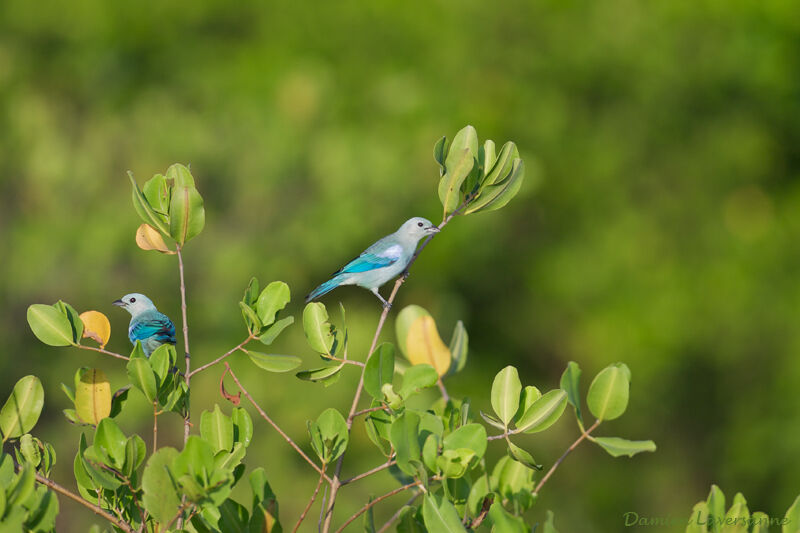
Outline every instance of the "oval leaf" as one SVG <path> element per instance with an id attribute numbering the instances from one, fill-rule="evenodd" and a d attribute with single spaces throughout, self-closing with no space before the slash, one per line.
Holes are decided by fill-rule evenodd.
<path id="1" fill-rule="evenodd" d="M 148 458 L 142 477 L 143 501 L 144 507 L 159 523 L 168 524 L 175 515 L 181 504 L 181 499 L 174 488 L 173 481 L 169 473 L 170 468 L 180 453 L 175 449 L 170 447 L 162 447 Z"/>
<path id="2" fill-rule="evenodd" d="M 656 451 L 656 445 L 652 440 L 640 441 L 633 441 L 616 437 L 595 437 L 592 440 L 603 448 L 614 457 L 618 457 L 625 455 L 632 457 L 637 453 L 646 452 L 652 452 Z"/>
<path id="3" fill-rule="evenodd" d="M 42 304 L 32 304 L 27 311 L 27 318 L 30 328 L 38 339 L 44 343 L 53 346 L 67 346 L 73 344 L 73 332 L 72 327 L 67 317 L 59 310 L 53 306 Z"/>
<path id="4" fill-rule="evenodd" d="M 364 388 L 371 396 L 377 400 L 383 400 L 383 394 L 381 390 L 384 384 L 392 383 L 394 372 L 394 346 L 389 343 L 382 343 L 373 353 L 371 357 L 367 361 L 364 372 Z"/>
<path id="5" fill-rule="evenodd" d="M 574 407 L 576 416 L 582 428 L 583 423 L 581 411 L 580 394 L 579 383 L 581 372 L 579 365 L 575 361 L 570 361 L 561 377 L 560 384 L 560 388 L 567 393 L 567 401 Z"/>
<path id="6" fill-rule="evenodd" d="M 450 367 L 451 361 L 451 352 L 443 342 L 438 333 L 435 322 L 431 316 L 420 316 L 410 326 L 406 340 L 408 360 L 414 365 L 427 364 L 432 366 L 440 377 L 444 375 Z"/>
<path id="7" fill-rule="evenodd" d="M 287 372 L 293 370 L 302 364 L 302 359 L 296 356 L 289 355 L 267 354 L 246 350 L 247 354 L 253 363 L 265 370 L 278 373 Z"/>
<path id="8" fill-rule="evenodd" d="M 149 402 L 154 402 L 157 397 L 157 388 L 155 374 L 147 359 L 137 357 L 130 359 L 127 365 L 127 374 L 131 383 L 143 393 Z"/>
<path id="9" fill-rule="evenodd" d="M 150 225 L 145 223 L 140 225 L 137 229 L 135 236 L 136 245 L 143 250 L 153 250 L 167 254 L 175 254 L 176 252 L 170 249 L 165 243 L 161 234 L 157 229 Z"/>
<path id="10" fill-rule="evenodd" d="M 622 415 L 627 407 L 629 396 L 629 388 L 630 372 L 627 366 L 622 363 L 618 363 L 609 366 L 602 370 L 595 378 L 590 386 L 587 397 L 587 403 L 592 414 L 599 420 L 612 420 Z"/>
<path id="11" fill-rule="evenodd" d="M 408 355 L 406 342 L 411 325 L 421 316 L 431 316 L 429 312 L 420 306 L 416 305 L 409 305 L 402 309 L 397 316 L 395 324 L 397 340 L 398 345 L 402 353 L 408 358 Z"/>
<path id="12" fill-rule="evenodd" d="M 163 233 L 168 235 L 169 229 L 165 218 L 162 214 L 158 214 L 151 205 L 141 190 L 140 190 L 132 173 L 128 171 L 128 175 L 132 185 L 132 199 L 134 207 L 137 213 L 144 222 L 153 226 Z"/>
<path id="13" fill-rule="evenodd" d="M 468 347 L 468 335 L 462 321 L 459 320 L 454 329 L 449 346 L 452 358 L 452 362 L 448 374 L 454 374 L 460 372 L 465 366 L 467 361 Z"/>
<path id="14" fill-rule="evenodd" d="M 168 169 L 166 177 L 174 180 L 171 192 L 169 215 L 169 234 L 180 246 L 201 232 L 205 223 L 205 213 L 202 197 L 195 187 L 191 174 L 186 166 L 179 164 L 174 164 Z"/>
<path id="15" fill-rule="evenodd" d="M 423 518 L 428 531 L 440 533 L 466 533 L 466 530 L 462 524 L 461 519 L 455 507 L 446 498 L 438 497 L 428 493 L 425 497 L 423 505 Z"/>
<path id="16" fill-rule="evenodd" d="M 517 430 L 527 433 L 535 433 L 547 429 L 559 419 L 566 407 L 567 403 L 567 395 L 565 391 L 557 389 L 548 392 L 533 402 L 529 408 L 524 412 L 522 416 L 515 424 Z"/>
<path id="17" fill-rule="evenodd" d="M 82 336 L 84 338 L 90 338 L 98 342 L 101 348 L 104 348 L 110 338 L 111 328 L 108 318 L 102 313 L 93 310 L 84 312 L 79 315 L 80 319 L 84 325 Z"/>
<path id="18" fill-rule="evenodd" d="M 43 406 L 44 394 L 40 380 L 36 376 L 30 375 L 22 378 L 16 383 L 10 396 L 0 410 L 0 426 L 3 442 L 11 438 L 19 437 L 26 433 L 30 432 L 38 420 Z"/>
<path id="19" fill-rule="evenodd" d="M 495 412 L 506 427 L 518 410 L 521 389 L 522 387 L 519 378 L 517 369 L 512 366 L 507 366 L 498 373 L 494 380 L 491 391 L 491 403 Z"/>
<path id="20" fill-rule="evenodd" d="M 332 355 L 331 351 L 334 341 L 333 327 L 328 321 L 328 314 L 324 305 L 320 302 L 312 302 L 306 305 L 303 314 L 303 326 L 306 337 L 311 348 L 322 354 Z"/>
<path id="21" fill-rule="evenodd" d="M 474 452 L 477 459 L 480 460 L 483 456 L 487 447 L 487 437 L 485 428 L 481 425 L 476 423 L 469 423 L 461 427 L 444 437 L 443 442 L 443 450 L 469 449 Z"/>
<path id="22" fill-rule="evenodd" d="M 97 369 L 82 368 L 76 377 L 75 402 L 76 412 L 80 420 L 89 424 L 96 425 L 111 413 L 111 393 L 109 380 L 101 370 Z"/>
<path id="23" fill-rule="evenodd" d="M 215 453 L 221 451 L 230 451 L 233 445 L 234 435 L 234 425 L 232 419 L 223 413 L 220 409 L 219 405 L 215 405 L 214 411 L 205 411 L 201 414 L 200 429 L 201 437 L 210 443 Z"/>
<path id="24" fill-rule="evenodd" d="M 290 300 L 290 290 L 287 284 L 281 281 L 276 281 L 269 284 L 260 294 L 256 304 L 257 312 L 263 326 L 270 326 L 275 320 L 276 314 L 286 306 Z"/>

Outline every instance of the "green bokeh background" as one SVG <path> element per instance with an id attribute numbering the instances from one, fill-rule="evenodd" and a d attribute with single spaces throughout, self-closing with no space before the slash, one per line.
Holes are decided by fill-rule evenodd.
<path id="1" fill-rule="evenodd" d="M 127 292 L 145 292 L 172 318 L 180 316 L 175 259 L 135 248 L 133 236 L 139 221 L 131 205 L 126 169 L 143 181 L 176 161 L 190 164 L 206 201 L 207 227 L 186 249 L 192 348 L 195 365 L 212 360 L 245 336 L 237 302 L 250 276 L 289 282 L 295 298 L 288 311 L 300 318 L 303 295 L 366 246 L 411 216 L 441 217 L 432 147 L 437 138 L 472 123 L 482 138 L 517 142 L 529 170 L 521 193 L 505 210 L 458 219 L 427 248 L 398 297 L 398 307 L 415 302 L 431 310 L 445 339 L 460 318 L 470 332 L 470 361 L 465 372 L 449 383 L 451 394 L 471 396 L 476 407 L 487 410 L 491 376 L 509 363 L 519 367 L 524 383 L 553 388 L 569 359 L 583 366 L 585 391 L 591 376 L 610 362 L 625 361 L 633 372 L 630 410 L 601 433 L 657 441 L 657 453 L 616 460 L 589 444 L 577 449 L 548 484 L 529 518 L 539 520 L 552 508 L 560 531 L 590 533 L 623 530 L 623 513 L 685 517 L 715 482 L 730 496 L 742 490 L 752 508 L 780 517 L 800 490 L 799 332 L 795 324 L 800 298 L 800 185 L 800 27 L 796 1 L 665 1 L 357 2 L 259 4 L 255 2 L 73 2 L 5 0 L 0 6 L 0 384 L 5 391 L 23 374 L 39 374 L 47 391 L 44 415 L 35 433 L 54 443 L 60 456 L 55 479 L 72 488 L 71 466 L 80 430 L 63 420 L 67 399 L 58 389 L 83 364 L 104 369 L 116 388 L 124 383 L 124 367 L 112 358 L 37 343 L 24 320 L 28 304 L 65 299 L 80 311 L 97 308 L 112 319 L 111 349 L 127 352 L 127 315 L 110 304 Z M 348 408 L 356 372 L 329 388 L 258 370 L 238 354 L 232 361 L 265 409 L 307 448 L 304 424 L 325 406 Z M 292 526 L 317 478 L 260 419 L 247 463 L 264 466 L 279 497 L 284 524 Z M 363 357 L 381 309 L 368 292 L 346 287 L 324 299 L 331 310 L 341 300 L 347 308 L 353 356 Z M 551 431 L 519 440 L 539 461 L 550 465 L 578 433 L 567 415 Z M 337 520 L 395 484 L 385 472 L 343 491 Z M 358 424 L 344 471 L 353 474 L 379 462 Z M 193 388 L 194 414 L 219 402 L 217 368 L 201 376 Z M 296 323 L 272 348 L 318 364 Z M 60 531 L 84 531 L 95 517 L 61 498 Z M 148 407 L 138 395 L 120 421 L 127 432 L 149 433 Z M 161 443 L 179 443 L 180 419 L 170 414 L 162 422 Z M 382 337 L 394 339 L 393 320 Z"/>

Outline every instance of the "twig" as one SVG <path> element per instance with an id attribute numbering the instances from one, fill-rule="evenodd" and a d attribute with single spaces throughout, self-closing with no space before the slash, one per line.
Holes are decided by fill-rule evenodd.
<path id="1" fill-rule="evenodd" d="M 213 366 L 222 361 L 231 355 L 238 350 L 242 349 L 247 343 L 256 338 L 254 334 L 250 333 L 247 339 L 243 341 L 238 345 L 222 355 L 216 359 L 204 365 L 199 367 L 192 371 L 188 373 L 189 378 L 202 371 Z"/>
<path id="2" fill-rule="evenodd" d="M 486 496 L 483 501 L 480 512 L 476 518 L 469 524 L 469 528 L 473 530 L 477 528 L 485 519 L 489 511 L 494 499 L 492 496 Z"/>
<path id="3" fill-rule="evenodd" d="M 187 389 L 186 394 L 186 402 L 187 408 L 184 420 L 184 445 L 188 439 L 190 428 L 190 411 L 189 407 L 190 403 L 189 396 L 190 392 L 190 380 L 192 375 L 190 361 L 190 352 L 188 332 L 186 292 L 184 269 L 181 250 L 181 246 L 177 246 L 177 255 L 179 266 L 181 301 L 181 307 L 185 357 L 185 381 Z"/>
<path id="4" fill-rule="evenodd" d="M 325 355 L 323 357 L 324 359 L 357 366 L 364 367 L 364 363 L 359 361 L 339 358 L 331 355 Z"/>
<path id="5" fill-rule="evenodd" d="M 379 502 L 413 487 L 421 485 L 421 481 L 416 481 L 397 488 L 387 493 L 372 500 L 366 504 L 346 521 L 340 528 L 336 530 L 336 533 L 341 533 L 345 528 L 362 514 Z"/>
<path id="6" fill-rule="evenodd" d="M 443 381 L 441 377 L 438 378 L 437 383 L 445 403 L 449 401 L 450 399 L 449 395 L 444 385 Z"/>
<path id="7" fill-rule="evenodd" d="M 352 477 L 347 479 L 340 482 L 340 485 L 346 485 L 359 480 L 363 478 L 386 469 L 394 465 L 397 462 L 393 459 L 391 459 L 385 463 L 371 469 L 363 473 Z"/>
<path id="8" fill-rule="evenodd" d="M 301 514 L 297 522 L 292 531 L 292 533 L 295 533 L 299 528 L 313 504 L 317 496 L 323 481 L 325 479 L 324 470 L 324 465 L 317 484 L 312 495 L 310 500 Z"/>
<path id="9" fill-rule="evenodd" d="M 409 275 L 409 270 L 423 250 L 436 234 L 431 234 L 425 239 L 420 247 L 415 252 L 402 274 L 396 281 L 387 301 L 388 305 L 383 308 L 370 348 L 365 359 L 361 374 L 346 422 L 348 433 L 351 429 L 353 421 L 361 395 L 363 389 L 366 365 L 375 350 L 381 332 L 393 302 L 399 289 Z M 331 483 L 331 494 L 323 526 L 322 533 L 328 533 L 331 525 L 333 511 L 339 489 L 341 485 L 340 477 L 344 456 L 339 456 Z M 442 229 L 473 199 L 470 194 L 456 210 L 445 217 L 438 227 Z"/>
<path id="10" fill-rule="evenodd" d="M 367 414 L 372 412 L 384 410 L 384 411 L 388 411 L 389 409 L 388 407 L 384 405 L 379 405 L 381 406 L 377 406 L 363 409 L 358 411 L 354 413 L 354 418 L 364 414 Z"/>
<path id="11" fill-rule="evenodd" d="M 517 432 L 513 430 L 509 430 L 504 433 L 497 435 L 492 435 L 487 437 L 488 441 L 504 439 L 508 437 L 508 436 L 516 433 Z"/>
<path id="12" fill-rule="evenodd" d="M 155 453 L 157 449 L 157 437 L 158 429 L 157 420 L 158 414 L 157 405 L 157 401 L 153 401 L 153 413 L 154 417 L 153 428 L 153 453 Z"/>
<path id="13" fill-rule="evenodd" d="M 184 511 L 193 505 L 189 502 L 184 502 L 179 508 L 176 514 L 170 521 L 167 525 L 166 530 L 168 531 L 171 527 L 174 522 L 180 518 Z"/>
<path id="14" fill-rule="evenodd" d="M 404 507 L 411 505 L 419 496 L 423 492 L 419 491 L 416 491 L 413 496 L 390 517 L 376 533 L 384 533 L 399 517 Z"/>
<path id="15" fill-rule="evenodd" d="M 86 345 L 76 344 L 74 346 L 78 348 L 97 352 L 112 356 L 113 357 L 124 360 L 129 360 L 129 357 L 97 347 L 90 346 Z"/>
<path id="16" fill-rule="evenodd" d="M 229 362 L 224 362 L 225 366 L 234 381 L 242 392 L 265 420 L 296 450 L 310 465 L 330 483 L 330 479 L 318 465 L 304 453 L 300 447 L 274 422 L 256 402 L 247 390 L 243 386 L 235 374 L 230 367 Z"/>
<path id="17" fill-rule="evenodd" d="M 533 491 L 532 490 L 533 495 L 537 495 L 541 488 L 552 475 L 557 468 L 563 461 L 569 453 L 575 449 L 583 440 L 589 437 L 590 433 L 600 425 L 601 420 L 597 420 L 594 424 L 581 434 L 578 438 L 562 455 L 553 465 L 539 482 Z"/>
<path id="18" fill-rule="evenodd" d="M 86 507 L 90 509 L 96 514 L 104 518 L 119 528 L 127 533 L 134 533 L 133 528 L 126 522 L 118 518 L 100 507 L 86 500 L 50 479 L 43 476 L 37 472 L 35 472 L 36 481 Z"/>

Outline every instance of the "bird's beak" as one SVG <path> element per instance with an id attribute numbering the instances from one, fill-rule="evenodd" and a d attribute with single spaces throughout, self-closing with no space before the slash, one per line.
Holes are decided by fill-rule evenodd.
<path id="1" fill-rule="evenodd" d="M 439 233 L 440 231 L 440 229 L 436 226 L 432 226 L 427 230 L 431 233 Z"/>
<path id="2" fill-rule="evenodd" d="M 126 304 L 123 300 L 119 299 L 112 302 L 113 305 L 121 307 L 125 307 L 126 305 Z"/>

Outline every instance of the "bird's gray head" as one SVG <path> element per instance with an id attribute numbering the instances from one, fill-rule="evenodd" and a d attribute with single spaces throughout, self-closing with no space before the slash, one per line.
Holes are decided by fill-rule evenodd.
<path id="1" fill-rule="evenodd" d="M 113 302 L 113 304 L 121 307 L 126 310 L 133 316 L 148 310 L 156 310 L 155 306 L 149 298 L 139 293 L 132 293 L 124 296 L 120 299 Z"/>
<path id="2" fill-rule="evenodd" d="M 439 232 L 439 228 L 427 219 L 420 217 L 415 217 L 408 220 L 399 228 L 398 233 L 418 240 L 428 235 Z"/>

